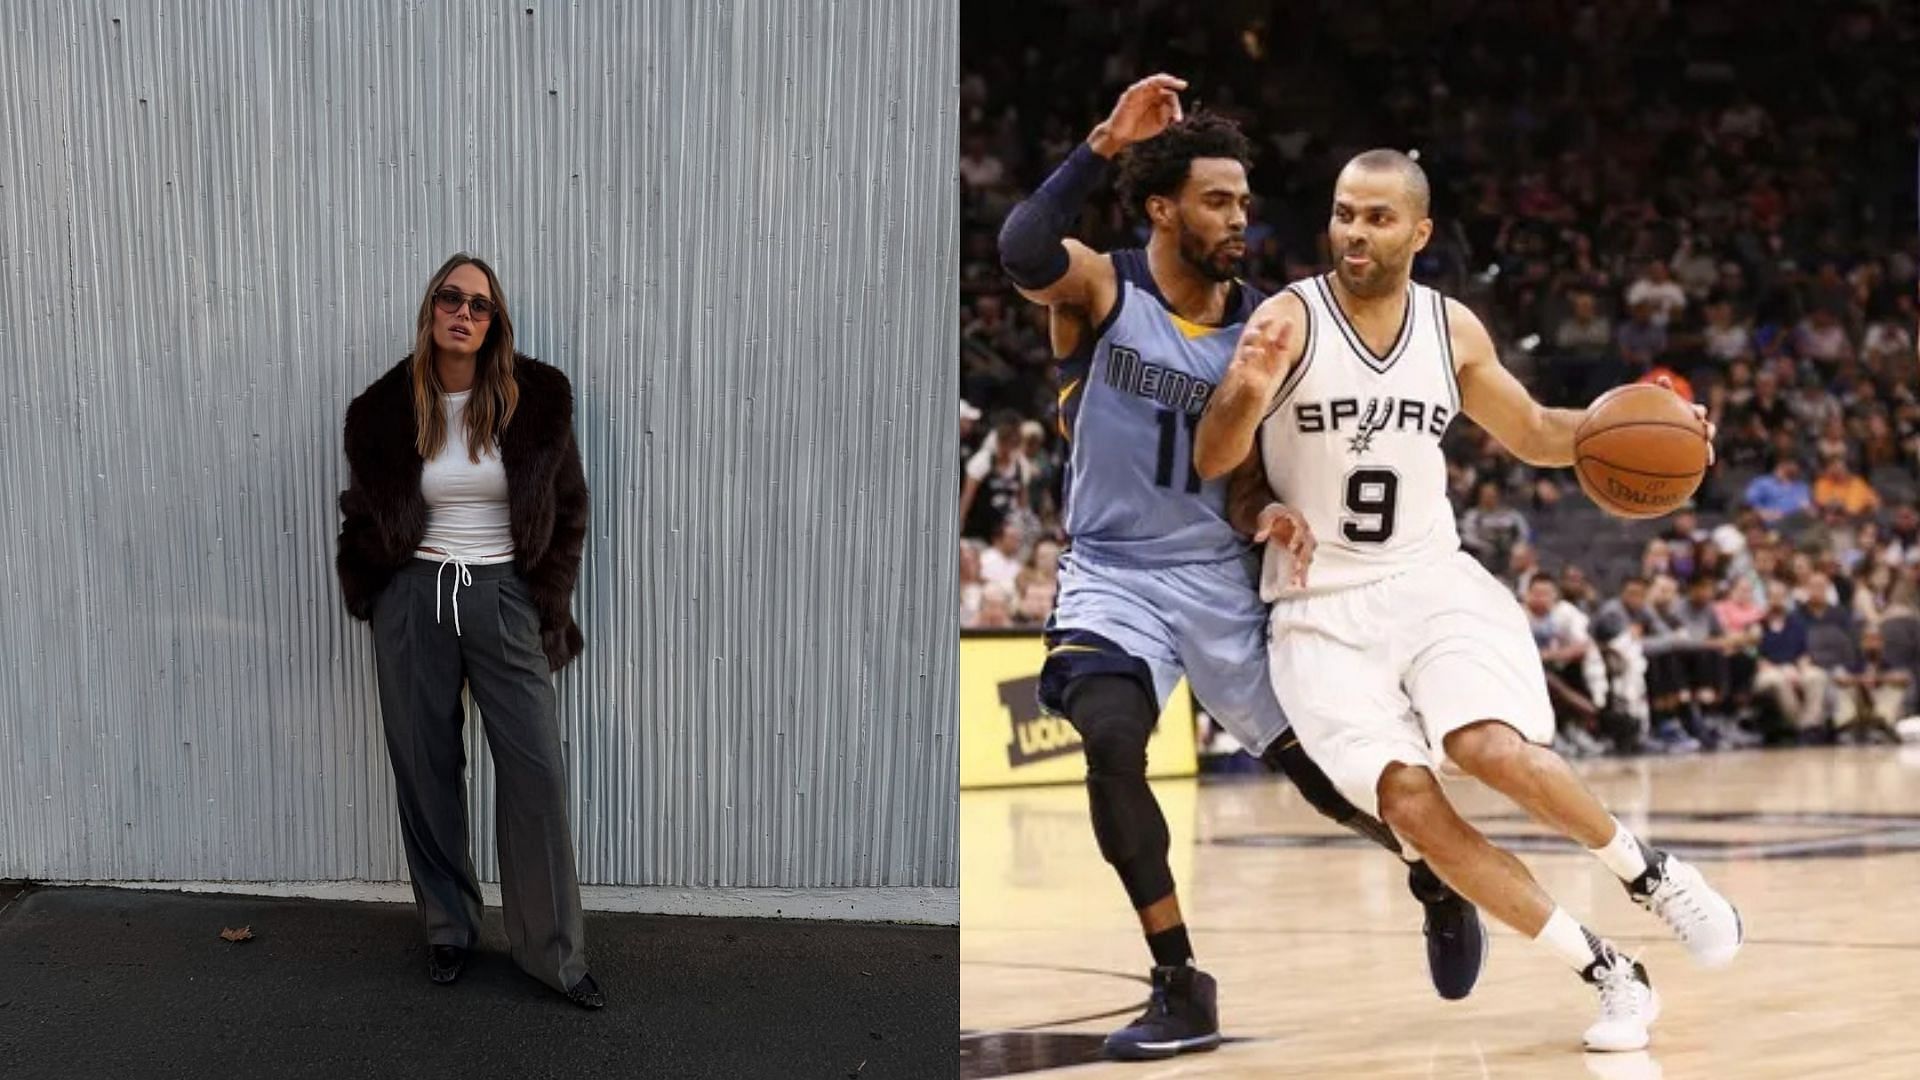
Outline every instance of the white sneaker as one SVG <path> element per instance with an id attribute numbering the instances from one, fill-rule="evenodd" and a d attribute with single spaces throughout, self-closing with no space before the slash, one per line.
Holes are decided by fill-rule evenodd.
<path id="1" fill-rule="evenodd" d="M 1604 1052 L 1627 1052 L 1643 1050 L 1650 1042 L 1649 1026 L 1659 1017 L 1660 1002 L 1641 964 L 1620 955 L 1609 948 L 1580 975 L 1599 991 L 1601 1004 L 1600 1016 L 1584 1033 L 1584 1043 L 1588 1050 Z"/>
<path id="2" fill-rule="evenodd" d="M 1743 927 L 1738 913 L 1731 903 L 1709 885 L 1697 869 L 1668 853 L 1643 847 L 1649 867 L 1641 877 L 1625 885 L 1633 900 L 1665 921 L 1702 967 L 1722 968 L 1733 960 L 1743 941 Z"/>
<path id="3" fill-rule="evenodd" d="M 1577 726 L 1569 726 L 1566 733 L 1567 739 L 1586 756 L 1595 757 L 1606 755 L 1609 749 L 1608 744 L 1595 735 Z"/>

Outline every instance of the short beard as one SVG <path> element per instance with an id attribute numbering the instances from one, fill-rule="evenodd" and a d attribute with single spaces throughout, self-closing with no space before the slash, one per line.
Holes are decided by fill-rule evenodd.
<path id="1" fill-rule="evenodd" d="M 1179 231 L 1178 249 L 1183 260 L 1197 272 L 1209 280 L 1218 283 L 1231 282 L 1240 277 L 1245 256 L 1229 259 L 1224 266 L 1203 247 L 1197 235 L 1182 226 Z"/>

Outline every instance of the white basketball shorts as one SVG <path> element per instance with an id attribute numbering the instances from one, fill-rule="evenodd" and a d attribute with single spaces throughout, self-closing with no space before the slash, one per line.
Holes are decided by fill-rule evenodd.
<path id="1" fill-rule="evenodd" d="M 1556 728 L 1539 655 L 1523 610 L 1516 598 L 1473 558 L 1458 551 L 1441 562 L 1351 588 L 1284 599 L 1273 605 L 1270 616 L 1269 669 L 1276 695 L 1304 748 L 1355 806 L 1379 816 L 1377 782 L 1393 762 L 1439 770 L 1444 762 L 1444 740 L 1452 731 L 1483 720 L 1502 721 L 1536 744 L 1550 745 Z"/>

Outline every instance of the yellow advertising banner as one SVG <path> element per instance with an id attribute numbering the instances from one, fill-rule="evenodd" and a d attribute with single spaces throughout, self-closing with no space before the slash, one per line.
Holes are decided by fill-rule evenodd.
<path id="1" fill-rule="evenodd" d="M 1086 776 L 1079 735 L 1064 718 L 1042 714 L 1036 696 L 1039 675 L 1047 653 L 1041 635 L 963 635 L 960 641 L 960 689 L 961 789 L 971 789 L 1036 784 L 1080 782 Z M 1148 746 L 1148 776 L 1155 778 L 1194 776 L 1197 772 L 1196 732 L 1191 698 L 1183 681 L 1171 695 Z"/>
<path id="2" fill-rule="evenodd" d="M 1077 784 L 1009 787 L 970 791 L 960 800 L 961 920 L 963 938 L 978 931 L 1005 942 L 1004 928 L 1018 927 L 1023 931 L 1055 930 L 1080 935 L 1092 929 L 1125 931 L 1134 918 L 1120 881 L 1102 856 L 1091 825 L 1086 786 Z M 1200 844 L 1198 779 L 1155 780 L 1152 790 L 1170 833 L 1169 864 L 1179 893 L 1192 912 L 1204 902 L 1194 890 L 1193 866 Z"/>

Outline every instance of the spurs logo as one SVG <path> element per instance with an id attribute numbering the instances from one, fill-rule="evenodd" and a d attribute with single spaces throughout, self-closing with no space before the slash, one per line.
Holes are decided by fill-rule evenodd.
<path id="1" fill-rule="evenodd" d="M 1349 452 L 1356 455 L 1369 451 L 1374 437 L 1390 423 L 1394 412 L 1395 398 L 1389 397 L 1384 399 L 1371 398 L 1365 412 L 1359 421 L 1357 430 L 1348 440 Z"/>

